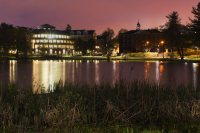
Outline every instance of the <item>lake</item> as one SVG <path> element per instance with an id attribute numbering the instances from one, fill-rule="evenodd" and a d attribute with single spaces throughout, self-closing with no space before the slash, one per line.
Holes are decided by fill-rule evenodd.
<path id="1" fill-rule="evenodd" d="M 170 86 L 185 85 L 185 86 L 190 85 L 196 87 L 200 85 L 200 64 L 196 63 L 170 62 L 161 62 L 157 61 L 147 62 L 134 62 L 114 61 L 110 62 L 104 61 L 75 61 L 61 60 L 55 61 L 51 60 L 45 61 L 36 61 L 38 60 L 30 61 L 19 61 L 12 60 L 8 61 L 0 61 L 0 85 L 2 86 L 8 83 L 14 83 L 18 86 L 22 88 L 33 87 L 31 88 L 36 89 L 40 85 L 46 89 L 49 87 L 51 88 L 54 84 L 59 82 L 59 81 L 71 83 L 85 85 L 83 84 L 93 85 L 97 84 L 108 83 L 112 85 L 116 83 L 117 81 L 122 80 L 126 82 L 129 82 L 137 80 L 146 81 L 153 83 Z"/>

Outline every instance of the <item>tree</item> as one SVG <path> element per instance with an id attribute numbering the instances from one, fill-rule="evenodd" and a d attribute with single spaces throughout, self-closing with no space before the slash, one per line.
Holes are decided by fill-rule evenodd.
<path id="1" fill-rule="evenodd" d="M 194 19 L 190 19 L 191 22 L 190 27 L 191 29 L 194 33 L 193 37 L 193 41 L 195 45 L 200 46 L 200 1 L 197 5 L 197 7 L 193 7 L 192 10 L 192 14 L 194 15 Z"/>
<path id="2" fill-rule="evenodd" d="M 72 29 L 71 25 L 69 24 L 67 24 L 66 31 L 71 31 Z"/>
<path id="3" fill-rule="evenodd" d="M 12 49 L 14 45 L 15 41 L 15 33 L 14 35 L 15 27 L 14 29 L 13 25 L 8 24 L 4 23 L 1 23 L 0 28 L 0 51 L 4 53 L 4 54 L 8 54 L 9 49 Z"/>
<path id="4" fill-rule="evenodd" d="M 90 50 L 91 53 L 89 54 L 93 54 L 92 53 L 95 48 L 96 44 L 96 40 L 94 38 L 90 38 L 87 42 L 87 49 Z"/>
<path id="5" fill-rule="evenodd" d="M 102 49 L 103 54 L 109 56 L 111 55 L 111 52 L 114 46 L 115 41 L 114 38 L 114 33 L 113 29 L 107 28 L 100 36 L 100 42 Z"/>
<path id="6" fill-rule="evenodd" d="M 179 55 L 182 61 L 184 58 L 184 46 L 183 39 L 181 31 L 182 24 L 181 26 L 181 20 L 179 16 L 178 12 L 175 11 L 171 13 L 167 16 L 168 21 L 165 26 L 166 26 L 166 30 L 165 32 L 167 39 L 168 46 L 172 48 L 172 52 L 174 47 L 175 48 L 176 48 Z"/>
<path id="7" fill-rule="evenodd" d="M 87 40 L 83 40 L 82 38 L 78 38 L 75 42 L 75 50 L 77 51 L 81 51 L 82 53 L 82 55 L 86 55 L 88 50 L 91 52 L 90 54 L 92 54 L 93 50 L 95 49 L 96 41 L 94 38 L 91 38 Z"/>
<path id="8" fill-rule="evenodd" d="M 81 51 L 82 53 L 82 55 L 86 55 L 87 52 L 87 48 L 86 44 L 87 44 L 83 39 L 79 38 L 75 41 L 75 50 L 77 51 Z"/>
<path id="9" fill-rule="evenodd" d="M 17 58 L 19 54 L 19 52 L 22 52 L 24 56 L 27 56 L 28 51 L 28 49 L 29 51 L 31 46 L 30 45 L 31 43 L 29 38 L 28 37 L 30 34 L 26 28 L 18 27 L 17 27 L 15 31 L 15 46 L 17 51 L 16 54 Z"/>

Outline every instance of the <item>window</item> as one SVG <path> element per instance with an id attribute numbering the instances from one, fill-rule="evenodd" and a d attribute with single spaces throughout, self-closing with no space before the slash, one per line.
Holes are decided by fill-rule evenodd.
<path id="1" fill-rule="evenodd" d="M 84 31 L 84 35 L 88 35 L 88 31 Z"/>
<path id="2" fill-rule="evenodd" d="M 70 34 L 73 35 L 74 35 L 74 31 L 71 31 Z"/>
<path id="3" fill-rule="evenodd" d="M 46 36 L 43 34 L 41 34 L 42 39 L 44 37 Z"/>
<path id="4" fill-rule="evenodd" d="M 81 35 L 81 32 L 79 31 L 78 30 L 77 35 Z"/>

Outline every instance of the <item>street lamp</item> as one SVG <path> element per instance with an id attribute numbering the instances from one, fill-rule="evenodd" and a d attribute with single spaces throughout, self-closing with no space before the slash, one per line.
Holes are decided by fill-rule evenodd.
<path id="1" fill-rule="evenodd" d="M 195 47 L 197 51 L 197 59 L 198 57 L 198 52 L 199 48 L 197 46 Z"/>
<path id="2" fill-rule="evenodd" d="M 160 43 L 163 49 L 163 59 L 164 57 L 164 51 L 165 53 L 164 47 L 164 43 L 166 43 L 162 40 Z"/>
<path id="3" fill-rule="evenodd" d="M 146 41 L 145 48 L 145 52 L 148 52 L 148 48 L 147 48 L 150 42 L 148 41 Z"/>

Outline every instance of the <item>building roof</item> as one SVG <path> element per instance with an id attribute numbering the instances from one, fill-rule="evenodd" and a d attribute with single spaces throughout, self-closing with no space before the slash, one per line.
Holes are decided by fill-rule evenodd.
<path id="1" fill-rule="evenodd" d="M 93 35 L 95 32 L 95 30 L 67 30 L 66 33 L 70 35 L 73 35 L 71 34 L 76 35 L 81 35 L 79 34 L 83 35 L 88 34 L 89 35 Z"/>
<path id="2" fill-rule="evenodd" d="M 42 25 L 41 25 L 37 28 L 40 29 L 44 29 L 55 30 L 56 28 L 56 27 L 49 24 L 44 24 Z"/>
<path id="3" fill-rule="evenodd" d="M 156 33 L 161 33 L 159 30 L 155 29 L 149 29 L 145 30 L 131 30 L 124 33 L 119 33 L 122 34 L 126 35 L 133 34 L 143 34 Z"/>

